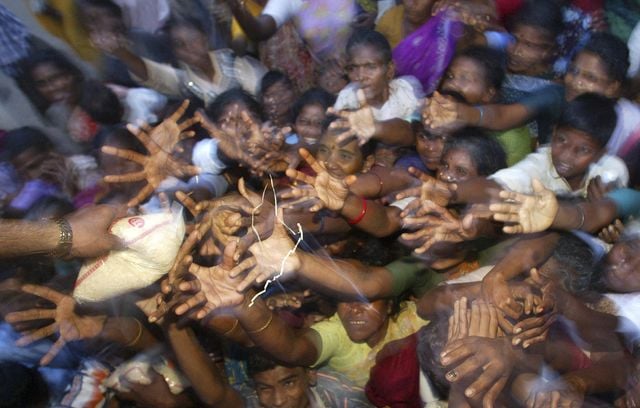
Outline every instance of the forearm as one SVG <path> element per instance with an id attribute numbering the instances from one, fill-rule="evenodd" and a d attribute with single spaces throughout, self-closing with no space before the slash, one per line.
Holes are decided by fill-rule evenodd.
<path id="1" fill-rule="evenodd" d="M 48 253 L 52 251 L 57 247 L 60 236 L 60 230 L 57 224 L 51 221 L 34 222 L 28 221 L 21 221 L 1 220 L 0 225 L 0 258 L 20 256 L 42 253 Z"/>
<path id="2" fill-rule="evenodd" d="M 245 294 L 245 301 L 240 305 L 235 307 L 233 313 L 238 319 L 240 324 L 254 344 L 277 359 L 285 363 L 303 366 L 310 366 L 316 362 L 319 352 L 315 345 L 300 331 L 295 331 L 289 326 L 276 314 L 268 308 L 263 300 L 259 298 L 251 305 L 251 299 L 255 294 L 251 291 Z"/>
<path id="3" fill-rule="evenodd" d="M 384 206 L 374 201 L 366 200 L 353 194 L 349 194 L 340 213 L 346 220 L 358 221 L 352 224 L 357 228 L 370 234 L 376 237 L 385 237 L 393 234 L 401 229 L 402 224 L 400 216 L 400 210 L 396 207 L 390 207 Z"/>
<path id="4" fill-rule="evenodd" d="M 566 292 L 563 303 L 559 307 L 564 318 L 569 322 L 569 330 L 573 327 L 577 328 L 578 334 L 581 338 L 589 344 L 591 351 L 603 351 L 614 352 L 622 350 L 624 346 L 617 330 L 620 325 L 618 316 L 596 311 L 587 307 L 582 301 L 567 293 Z"/>
<path id="5" fill-rule="evenodd" d="M 117 343 L 133 350 L 144 350 L 153 346 L 159 342 L 148 329 L 147 330 L 141 322 L 132 317 L 108 317 L 105 322 L 103 329 L 100 335 L 101 340 L 111 343 Z"/>
<path id="6" fill-rule="evenodd" d="M 499 197 L 499 193 L 503 188 L 496 182 L 483 177 L 476 177 L 471 179 L 450 185 L 451 194 L 452 195 L 450 204 L 484 203 Z"/>
<path id="7" fill-rule="evenodd" d="M 393 192 L 399 191 L 410 187 L 415 184 L 416 178 L 410 175 L 405 169 L 395 168 L 391 169 L 377 166 L 367 173 L 359 175 L 355 183 L 349 186 L 350 191 L 355 195 L 371 199 L 376 198 L 383 197 Z"/>
<path id="8" fill-rule="evenodd" d="M 170 324 L 164 329 L 182 371 L 189 380 L 200 400 L 207 406 L 215 407 L 242 406 L 242 397 L 230 386 L 198 342 L 191 330 L 187 328 L 179 329 L 176 324 Z"/>
<path id="9" fill-rule="evenodd" d="M 260 15 L 257 17 L 253 16 L 245 7 L 242 1 L 235 0 L 227 1 L 234 16 L 242 28 L 247 37 L 253 41 L 263 41 L 269 39 L 277 30 L 276 24 L 273 18 L 267 15 Z"/>
<path id="10" fill-rule="evenodd" d="M 537 267 L 548 259 L 551 255 L 560 237 L 557 233 L 540 233 L 524 236 L 520 239 L 508 249 L 506 254 L 502 257 L 485 277 L 482 281 L 488 281 L 492 279 L 498 279 L 502 281 L 508 281 L 528 271 L 532 268 Z"/>
<path id="11" fill-rule="evenodd" d="M 427 320 L 432 320 L 438 317 L 450 314 L 453 309 L 454 304 L 456 300 L 466 296 L 469 302 L 481 296 L 481 286 L 477 283 L 464 283 L 462 284 L 447 284 L 438 286 L 426 292 L 417 302 L 417 312 L 420 317 Z"/>
<path id="12" fill-rule="evenodd" d="M 373 139 L 388 145 L 395 146 L 413 146 L 415 143 L 415 135 L 411 126 L 410 122 L 399 118 L 395 118 L 384 121 L 376 121 L 375 130 L 373 137 Z"/>
<path id="13" fill-rule="evenodd" d="M 299 279 L 306 285 L 317 291 L 333 297 L 349 300 L 360 299 L 364 296 L 368 299 L 375 299 L 387 297 L 391 294 L 392 284 L 392 277 L 389 271 L 380 267 L 370 267 L 354 260 L 348 261 L 319 256 L 304 252 L 299 252 L 300 267 L 296 273 Z"/>
<path id="14" fill-rule="evenodd" d="M 497 104 L 484 105 L 480 107 L 461 104 L 459 114 L 463 122 L 470 126 L 475 126 L 490 130 L 501 131 L 507 130 L 521 126 L 531 120 L 533 116 L 525 106 L 521 104 L 516 103 L 507 105 Z"/>
<path id="15" fill-rule="evenodd" d="M 148 78 L 148 74 L 146 66 L 143 59 L 129 50 L 128 48 L 121 48 L 113 53 L 113 55 L 125 64 L 130 72 L 132 73 L 142 81 L 146 81 Z"/>
<path id="16" fill-rule="evenodd" d="M 557 213 L 552 224 L 552 228 L 563 230 L 569 230 L 578 229 L 590 232 L 594 232 L 612 223 L 617 216 L 617 211 L 616 204 L 611 200 L 606 198 L 593 203 L 587 202 L 576 204 L 564 203 L 560 203 Z"/>

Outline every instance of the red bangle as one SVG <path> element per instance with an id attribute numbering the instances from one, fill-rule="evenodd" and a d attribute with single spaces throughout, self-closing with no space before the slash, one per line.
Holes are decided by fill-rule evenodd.
<path id="1" fill-rule="evenodd" d="M 367 210 L 367 201 L 363 196 L 362 201 L 362 209 L 359 215 L 355 218 L 347 221 L 349 225 L 355 225 L 362 221 L 362 220 L 366 214 Z"/>

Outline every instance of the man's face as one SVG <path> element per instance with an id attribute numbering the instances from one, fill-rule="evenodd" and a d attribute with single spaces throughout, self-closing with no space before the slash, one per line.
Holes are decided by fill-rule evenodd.
<path id="1" fill-rule="evenodd" d="M 308 394 L 309 388 L 313 381 L 313 375 L 302 367 L 291 368 L 282 366 L 278 366 L 273 369 L 258 373 L 253 376 L 253 380 L 255 384 L 255 389 L 261 406 L 267 408 L 306 408 L 310 406 Z"/>
<path id="2" fill-rule="evenodd" d="M 570 184 L 574 181 L 582 181 L 591 164 L 597 162 L 604 152 L 603 148 L 597 144 L 595 140 L 589 135 L 579 130 L 568 128 L 557 128 L 555 131 L 551 141 L 551 152 L 553 164 L 558 174 L 567 180 Z"/>

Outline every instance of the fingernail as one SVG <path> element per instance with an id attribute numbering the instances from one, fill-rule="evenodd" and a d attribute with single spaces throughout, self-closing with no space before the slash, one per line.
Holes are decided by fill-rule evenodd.
<path id="1" fill-rule="evenodd" d="M 148 320 L 150 323 L 154 323 L 157 319 L 156 317 L 152 316 L 151 315 L 148 319 Z"/>
<path id="2" fill-rule="evenodd" d="M 454 370 L 447 373 L 446 376 L 449 380 L 455 380 L 458 376 L 457 372 Z"/>
<path id="3" fill-rule="evenodd" d="M 470 397 L 471 397 L 475 394 L 475 390 L 471 388 L 467 388 L 465 391 L 465 396 Z"/>
<path id="4" fill-rule="evenodd" d="M 530 345 L 530 343 L 526 342 L 523 344 L 523 348 L 525 348 L 525 349 L 529 347 Z"/>
<path id="5" fill-rule="evenodd" d="M 512 343 L 515 347 L 516 346 L 519 344 L 520 344 L 521 340 L 520 338 L 513 338 Z"/>
<path id="6" fill-rule="evenodd" d="M 522 330 L 522 328 L 518 327 L 514 329 L 514 333 L 517 334 L 521 332 Z"/>

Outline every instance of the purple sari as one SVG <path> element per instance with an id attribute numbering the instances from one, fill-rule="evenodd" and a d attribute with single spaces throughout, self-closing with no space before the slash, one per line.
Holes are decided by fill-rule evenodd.
<path id="1" fill-rule="evenodd" d="M 422 84 L 425 94 L 430 94 L 436 89 L 441 78 L 455 54 L 457 40 L 462 36 L 464 27 L 463 23 L 452 19 L 447 11 L 443 11 L 430 18 L 427 22 L 400 42 L 393 51 L 393 58 L 398 75 L 411 75 L 417 78 Z"/>

